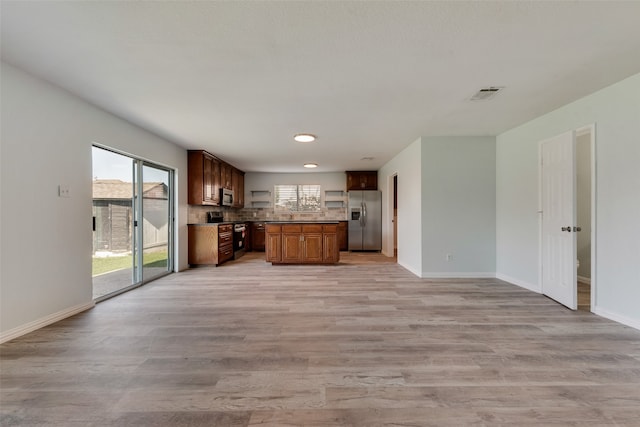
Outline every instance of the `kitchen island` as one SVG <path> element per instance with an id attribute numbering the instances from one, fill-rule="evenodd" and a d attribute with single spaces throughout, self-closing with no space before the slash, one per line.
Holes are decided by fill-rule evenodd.
<path id="1" fill-rule="evenodd" d="M 275 264 L 334 264 L 339 262 L 338 229 L 339 221 L 313 222 L 270 222 L 265 224 L 265 243 L 266 261 Z"/>

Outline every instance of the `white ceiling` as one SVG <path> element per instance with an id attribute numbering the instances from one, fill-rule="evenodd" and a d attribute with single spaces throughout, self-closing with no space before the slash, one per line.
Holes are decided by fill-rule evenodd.
<path id="1" fill-rule="evenodd" d="M 524 1 L 462 2 L 331 1 L 299 2 L 9 1 L 1 2 L 1 59 L 56 84 L 114 114 L 188 148 L 204 148 L 246 171 L 299 172 L 304 162 L 319 162 L 318 171 L 377 169 L 421 135 L 494 135 L 640 71 L 640 1 L 613 2 Z M 470 98 L 481 86 L 507 86 L 493 101 L 469 102 Z M 316 144 L 300 145 L 291 139 L 298 132 L 311 132 L 319 136 Z"/>

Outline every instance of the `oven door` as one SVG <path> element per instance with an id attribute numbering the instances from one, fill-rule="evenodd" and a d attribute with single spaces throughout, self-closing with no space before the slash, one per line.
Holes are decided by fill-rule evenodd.
<path id="1" fill-rule="evenodd" d="M 233 240 L 234 252 L 244 250 L 246 245 L 246 224 L 235 224 L 234 229 Z"/>

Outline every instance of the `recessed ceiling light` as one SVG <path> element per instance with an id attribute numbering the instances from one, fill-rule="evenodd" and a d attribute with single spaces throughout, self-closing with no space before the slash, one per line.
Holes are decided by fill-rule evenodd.
<path id="1" fill-rule="evenodd" d="M 314 168 L 318 167 L 318 164 L 316 163 L 305 163 L 304 166 L 306 168 Z"/>
<path id="2" fill-rule="evenodd" d="M 294 136 L 294 140 L 298 142 L 313 142 L 316 140 L 316 136 L 312 134 L 300 133 L 302 134 L 297 134 Z"/>

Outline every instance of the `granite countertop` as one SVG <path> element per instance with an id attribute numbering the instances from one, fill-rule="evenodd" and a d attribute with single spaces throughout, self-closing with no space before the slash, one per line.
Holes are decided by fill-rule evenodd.
<path id="1" fill-rule="evenodd" d="M 341 221 L 339 220 L 291 220 L 287 221 L 259 221 L 271 224 L 337 224 Z"/>
<path id="2" fill-rule="evenodd" d="M 237 223 L 243 223 L 247 221 L 235 221 L 237 222 L 231 221 L 224 221 L 226 222 L 212 223 L 189 223 L 186 225 L 191 226 L 210 226 L 227 225 Z"/>
<path id="3" fill-rule="evenodd" d="M 280 224 L 337 224 L 341 221 L 347 221 L 345 220 L 284 220 L 286 221 L 278 220 L 280 221 L 272 220 L 247 220 L 245 221 L 228 221 L 216 223 L 188 223 L 187 226 L 213 226 L 229 224 L 246 223 L 250 223 L 257 222 L 261 223 Z"/>

